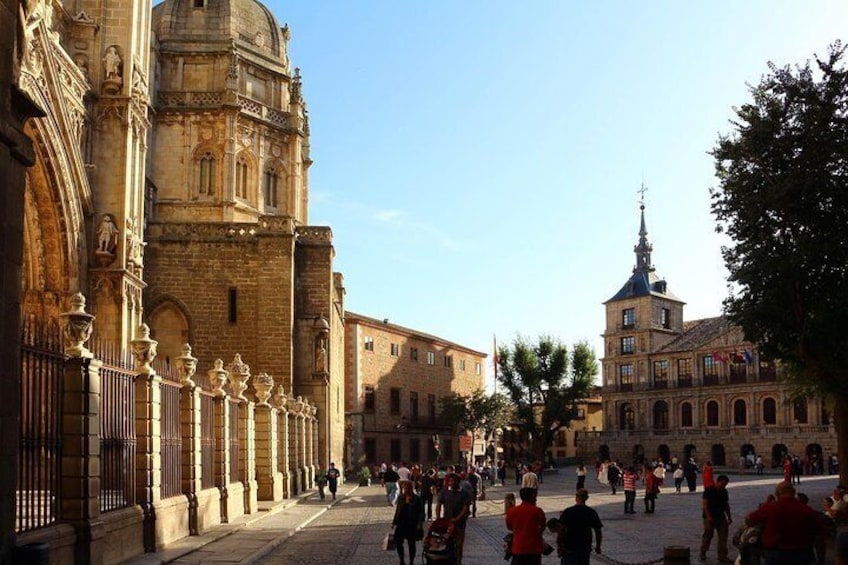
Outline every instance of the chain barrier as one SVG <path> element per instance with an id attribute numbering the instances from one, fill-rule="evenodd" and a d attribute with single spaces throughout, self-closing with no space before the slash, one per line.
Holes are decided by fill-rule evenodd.
<path id="1" fill-rule="evenodd" d="M 637 562 L 624 562 L 613 558 L 603 553 L 596 553 L 593 555 L 600 560 L 611 565 L 653 565 L 665 562 L 664 561 L 664 558 L 661 558 L 649 561 Z"/>

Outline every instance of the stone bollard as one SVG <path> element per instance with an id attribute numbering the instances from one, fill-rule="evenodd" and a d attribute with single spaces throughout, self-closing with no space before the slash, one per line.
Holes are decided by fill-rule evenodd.
<path id="1" fill-rule="evenodd" d="M 690 548 L 685 546 L 665 546 L 663 553 L 663 565 L 690 565 Z"/>
<path id="2" fill-rule="evenodd" d="M 506 493 L 504 500 L 504 512 L 505 514 L 512 508 L 516 505 L 515 495 L 512 493 Z"/>

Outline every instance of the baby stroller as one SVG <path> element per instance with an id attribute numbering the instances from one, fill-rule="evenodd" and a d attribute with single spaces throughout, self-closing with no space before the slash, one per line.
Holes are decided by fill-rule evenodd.
<path id="1" fill-rule="evenodd" d="M 425 565 L 455 565 L 456 561 L 456 541 L 453 534 L 452 525 L 449 519 L 442 518 L 434 521 L 430 526 L 428 532 L 423 541 L 423 553 Z"/>

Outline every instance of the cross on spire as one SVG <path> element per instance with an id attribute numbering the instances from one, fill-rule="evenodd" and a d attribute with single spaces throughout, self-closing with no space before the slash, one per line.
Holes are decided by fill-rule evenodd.
<path id="1" fill-rule="evenodd" d="M 640 187 L 637 191 L 638 192 L 640 196 L 639 201 L 640 207 L 644 208 L 645 200 L 645 194 L 648 190 L 648 188 L 643 181 Z"/>

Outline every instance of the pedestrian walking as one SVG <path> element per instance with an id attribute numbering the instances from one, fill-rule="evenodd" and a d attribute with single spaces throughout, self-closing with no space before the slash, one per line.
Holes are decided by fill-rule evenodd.
<path id="1" fill-rule="evenodd" d="M 602 543 L 602 529 L 603 525 L 596 511 L 586 505 L 589 494 L 584 488 L 575 493 L 575 505 L 565 509 L 561 514 L 559 518 L 561 533 L 558 537 L 558 548 L 561 559 L 561 565 L 589 565 L 592 546 L 592 539 L 594 531 L 595 552 L 600 554 Z"/>
<path id="2" fill-rule="evenodd" d="M 580 490 L 585 488 L 586 475 L 587 473 L 585 467 L 581 462 L 577 466 L 576 473 L 577 477 L 576 490 Z"/>
<path id="3" fill-rule="evenodd" d="M 400 477 L 392 465 L 383 473 L 383 478 L 388 504 L 392 505 L 395 503 L 397 495 L 398 483 Z"/>
<path id="4" fill-rule="evenodd" d="M 433 499 L 436 489 L 436 470 L 432 468 L 423 475 L 421 482 L 421 497 L 425 508 L 427 521 L 432 519 L 432 505 Z"/>
<path id="5" fill-rule="evenodd" d="M 789 481 L 782 481 L 776 488 L 777 499 L 774 503 L 762 505 L 746 517 L 746 523 L 756 526 L 761 524 L 764 565 L 807 565 L 814 562 L 813 549 L 820 527 L 815 511 L 795 498 L 795 489 Z"/>
<path id="6" fill-rule="evenodd" d="M 522 503 L 510 508 L 506 514 L 505 521 L 507 529 L 514 534 L 510 548 L 513 556 L 512 565 L 540 565 L 544 546 L 543 532 L 546 526 L 546 517 L 543 510 L 536 506 L 537 490 L 532 488 L 523 488 L 518 492 Z"/>
<path id="7" fill-rule="evenodd" d="M 625 470 L 623 477 L 623 487 L 625 496 L 624 509 L 624 514 L 635 514 L 634 506 L 636 497 L 636 482 L 638 478 L 638 474 L 633 466 L 629 466 Z"/>
<path id="8" fill-rule="evenodd" d="M 338 480 L 340 476 L 340 473 L 338 469 L 336 469 L 335 464 L 331 462 L 328 469 L 326 473 L 327 484 L 333 500 L 335 500 L 338 487 Z"/>
<path id="9" fill-rule="evenodd" d="M 620 470 L 615 462 L 610 462 L 607 468 L 607 477 L 611 490 L 611 494 L 615 495 L 617 492 L 617 487 L 619 483 L 620 477 Z"/>
<path id="10" fill-rule="evenodd" d="M 673 473 L 673 477 L 675 489 L 676 493 L 681 493 L 681 489 L 684 478 L 684 472 L 682 467 L 677 467 Z"/>
<path id="11" fill-rule="evenodd" d="M 697 477 L 698 469 L 695 463 L 693 458 L 690 458 L 689 461 L 684 464 L 684 476 L 686 480 L 687 486 L 689 492 L 695 492 L 697 485 Z"/>
<path id="12" fill-rule="evenodd" d="M 459 487 L 460 477 L 455 474 L 446 475 L 444 488 L 439 493 L 436 506 L 436 519 L 443 517 L 449 519 L 452 525 L 454 538 L 456 543 L 456 565 L 461 565 L 464 543 L 466 526 L 469 513 L 469 502 L 467 494 Z"/>
<path id="13" fill-rule="evenodd" d="M 538 490 L 539 481 L 538 480 L 538 476 L 531 470 L 529 466 L 525 466 L 524 471 L 521 478 L 521 484 L 522 488 L 532 488 Z"/>
<path id="14" fill-rule="evenodd" d="M 404 540 L 407 546 L 410 565 L 414 563 L 416 552 L 416 541 L 423 539 L 424 506 L 420 497 L 414 493 L 413 483 L 407 479 L 402 481 L 392 524 L 395 528 L 394 537 L 400 565 L 405 565 L 404 554 Z"/>
<path id="15" fill-rule="evenodd" d="M 714 533 L 717 533 L 717 544 L 718 562 L 723 563 L 733 563 L 728 557 L 728 550 L 727 543 L 729 526 L 732 522 L 728 493 L 726 489 L 729 480 L 726 475 L 718 475 L 715 484 L 705 489 L 702 496 L 702 507 L 703 529 L 702 540 L 700 548 L 699 559 L 705 561 Z"/>
<path id="16" fill-rule="evenodd" d="M 645 484 L 645 493 L 644 497 L 645 513 L 655 513 L 655 502 L 660 491 L 659 482 L 657 478 L 650 469 L 646 469 L 644 478 Z"/>
<path id="17" fill-rule="evenodd" d="M 325 488 L 327 484 L 327 478 L 326 473 L 323 469 L 319 469 L 316 474 L 315 478 L 315 482 L 318 489 L 319 497 L 321 501 L 325 501 Z"/>
<path id="18" fill-rule="evenodd" d="M 713 469 L 711 461 L 707 460 L 704 465 L 702 471 L 702 478 L 704 490 L 705 489 L 710 486 L 713 486 L 714 482 Z"/>

